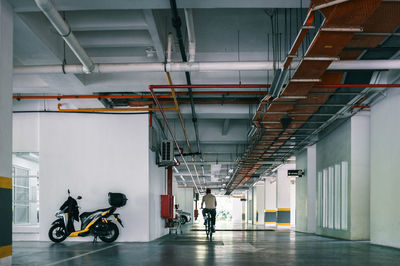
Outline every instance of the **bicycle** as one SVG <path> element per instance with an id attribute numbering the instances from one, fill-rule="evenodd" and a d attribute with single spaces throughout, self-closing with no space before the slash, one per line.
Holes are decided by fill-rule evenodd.
<path id="1" fill-rule="evenodd" d="M 207 212 L 205 218 L 205 229 L 207 237 L 211 241 L 212 241 L 212 237 L 213 233 L 212 224 L 211 213 L 209 212 Z"/>

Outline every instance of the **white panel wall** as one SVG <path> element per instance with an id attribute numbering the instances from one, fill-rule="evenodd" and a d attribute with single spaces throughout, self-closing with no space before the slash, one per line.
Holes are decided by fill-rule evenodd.
<path id="1" fill-rule="evenodd" d="M 400 183 L 400 174 L 399 170 L 400 154 L 400 143 L 399 139 L 400 125 L 399 121 L 400 111 L 400 91 L 397 89 L 389 91 L 383 100 L 372 106 L 371 111 L 371 242 L 375 244 L 384 245 L 400 248 L 400 214 L 399 209 L 400 195 L 399 191 Z"/>
<path id="2" fill-rule="evenodd" d="M 351 177 L 350 192 L 351 198 L 350 202 L 351 218 L 351 239 L 370 239 L 370 117 L 369 112 L 361 112 L 351 118 Z"/>
<path id="3" fill-rule="evenodd" d="M 176 204 L 179 204 L 179 209 L 183 211 L 188 212 L 192 214 L 192 218 L 193 220 L 194 200 L 193 188 L 186 188 L 178 187 L 175 195 L 173 195 L 177 198 L 175 200 Z"/>
<path id="4" fill-rule="evenodd" d="M 370 208 L 369 199 L 370 195 L 369 156 L 369 114 L 362 112 L 354 116 L 317 143 L 317 166 L 318 180 L 317 184 L 318 188 L 317 201 L 318 205 L 317 230 L 318 234 L 353 240 L 365 240 L 369 239 L 370 232 L 369 227 L 369 212 Z"/>
<path id="5" fill-rule="evenodd" d="M 258 220 L 257 224 L 264 225 L 264 213 L 265 207 L 264 209 L 265 195 L 265 191 L 264 184 L 260 185 L 258 185 L 254 187 L 255 189 L 255 200 L 256 204 L 255 209 L 255 213 L 259 212 L 258 213 Z"/>
<path id="6" fill-rule="evenodd" d="M 232 198 L 232 222 L 235 223 L 241 223 L 242 221 L 242 203 L 239 198 Z"/>
<path id="7" fill-rule="evenodd" d="M 51 223 L 55 219 L 54 214 L 67 196 L 66 192 L 69 187 L 73 196 L 81 195 L 83 198 L 80 204 L 82 208 L 81 211 L 92 211 L 96 209 L 108 207 L 107 192 L 121 192 L 127 195 L 128 201 L 126 206 L 118 210 L 126 228 L 121 228 L 119 241 L 149 241 L 149 160 L 148 137 L 148 115 L 127 116 L 121 115 L 67 114 L 41 114 L 40 119 L 40 240 L 48 240 L 47 233 Z"/>
<path id="8" fill-rule="evenodd" d="M 12 116 L 14 117 L 13 122 L 13 152 L 39 152 L 39 113 L 28 113 L 20 114 L 22 113 L 17 113 Z"/>
<path id="9" fill-rule="evenodd" d="M 163 235 L 168 233 L 168 229 L 165 228 L 165 220 L 161 218 L 161 199 L 160 195 L 166 194 L 166 171 L 164 167 L 158 167 L 156 164 L 156 153 L 150 151 L 149 154 L 149 208 L 150 236 L 150 240 L 153 240 Z"/>
<path id="10" fill-rule="evenodd" d="M 296 169 L 301 169 L 305 171 L 305 174 L 301 177 L 296 179 L 296 210 L 296 230 L 302 232 L 315 233 L 316 227 L 316 145 L 313 145 L 306 148 L 300 153 L 296 155 Z"/>
<path id="11" fill-rule="evenodd" d="M 287 174 L 288 170 L 295 169 L 296 165 L 294 164 L 285 164 L 280 167 L 277 171 L 277 196 L 276 194 L 277 200 L 277 208 L 289 208 L 291 207 L 290 198 L 290 179 Z"/>

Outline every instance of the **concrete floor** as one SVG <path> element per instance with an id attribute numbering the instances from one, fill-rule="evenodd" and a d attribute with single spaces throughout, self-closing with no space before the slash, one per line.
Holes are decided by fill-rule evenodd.
<path id="1" fill-rule="evenodd" d="M 49 242 L 13 242 L 13 265 L 147 265 L 325 265 L 400 265 L 400 250 L 371 245 L 367 242 L 361 242 L 345 241 L 321 237 L 313 235 L 284 231 L 231 231 L 220 231 L 215 234 L 213 242 L 206 241 L 204 232 L 196 231 L 177 236 L 169 235 L 149 243 L 122 243 L 106 244 L 101 242 L 94 244 L 90 242 L 66 242 L 59 244 L 53 244 Z"/>

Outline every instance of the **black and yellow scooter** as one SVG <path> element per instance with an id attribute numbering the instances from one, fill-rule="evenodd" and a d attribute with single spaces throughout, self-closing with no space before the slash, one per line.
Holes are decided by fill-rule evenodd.
<path id="1" fill-rule="evenodd" d="M 68 199 L 63 204 L 55 215 L 58 219 L 53 222 L 51 227 L 49 230 L 49 238 L 54 242 L 62 242 L 68 237 L 76 237 L 80 236 L 83 237 L 91 235 L 94 236 L 94 240 L 95 242 L 98 236 L 103 242 L 112 242 L 116 240 L 119 234 L 119 230 L 116 224 L 107 219 L 111 216 L 123 226 L 122 222 L 119 217 L 119 214 L 115 213 L 116 209 L 125 205 L 127 200 L 126 196 L 121 193 L 108 193 L 108 200 L 111 207 L 90 212 L 85 212 L 79 215 L 79 209 L 77 201 L 72 197 L 70 196 L 70 192 L 68 189 Z M 79 217 L 81 221 L 81 230 L 75 232 L 74 224 L 74 220 L 79 221 Z M 78 195 L 77 200 L 83 199 Z"/>

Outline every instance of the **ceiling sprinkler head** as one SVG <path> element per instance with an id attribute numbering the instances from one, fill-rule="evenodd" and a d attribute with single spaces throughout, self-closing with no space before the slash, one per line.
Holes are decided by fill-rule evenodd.
<path id="1" fill-rule="evenodd" d="M 155 56 L 156 52 L 154 48 L 153 47 L 149 47 L 145 49 L 146 55 L 148 58 L 151 58 Z"/>

